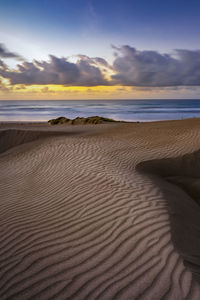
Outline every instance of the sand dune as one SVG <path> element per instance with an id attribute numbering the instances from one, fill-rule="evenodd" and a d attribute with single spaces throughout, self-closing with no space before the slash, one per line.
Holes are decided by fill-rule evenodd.
<path id="1" fill-rule="evenodd" d="M 30 125 L 8 124 L 1 127 L 0 183 L 1 199 L 0 222 L 0 299 L 153 299 L 200 299 L 200 285 L 194 275 L 195 271 L 199 274 L 199 257 L 193 241 L 198 240 L 199 226 L 199 206 L 181 189 L 162 178 L 163 173 L 151 175 L 141 172 L 136 166 L 146 161 L 177 157 L 200 149 L 200 120 L 194 120 L 131 124 L 86 126 L 73 128 L 63 126 L 53 129 L 45 125 Z M 185 224 L 179 222 L 187 211 Z M 194 236 L 188 238 L 192 231 Z M 173 171 L 170 175 L 177 176 Z M 192 244 L 187 248 L 188 242 Z M 190 175 L 194 176 L 193 170 Z"/>
<path id="2" fill-rule="evenodd" d="M 198 151 L 175 158 L 169 158 L 158 160 L 154 160 L 140 163 L 137 167 L 138 170 L 149 173 L 152 178 L 160 187 L 164 194 L 165 199 L 168 199 L 169 205 L 169 216 L 171 217 L 172 237 L 174 245 L 175 245 L 182 257 L 186 266 L 191 269 L 196 279 L 200 282 L 200 205 L 200 149 Z M 180 187 L 174 190 L 174 184 Z M 173 184 L 173 185 L 166 183 L 168 182 Z"/>

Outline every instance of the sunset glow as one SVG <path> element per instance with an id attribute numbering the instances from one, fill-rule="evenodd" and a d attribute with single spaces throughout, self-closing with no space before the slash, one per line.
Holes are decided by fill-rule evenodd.
<path id="1" fill-rule="evenodd" d="M 200 43 L 198 38 L 200 31 L 199 11 L 200 6 L 198 1 L 186 2 L 177 0 L 175 7 L 172 0 L 166 3 L 159 1 L 108 1 L 65 1 L 59 0 L 56 6 L 54 1 L 23 1 L 1 0 L 0 15 L 1 22 L 0 41 L 0 100 L 51 99 L 111 99 L 192 98 L 200 98 L 200 76 L 198 70 L 200 66 Z"/>

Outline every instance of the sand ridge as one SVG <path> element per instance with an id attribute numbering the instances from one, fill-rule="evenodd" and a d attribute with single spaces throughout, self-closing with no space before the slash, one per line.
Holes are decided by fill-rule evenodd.
<path id="1" fill-rule="evenodd" d="M 152 160 L 140 163 L 137 167 L 137 170 L 148 174 L 162 190 L 165 198 L 169 203 L 169 207 L 168 211 L 171 221 L 172 240 L 174 244 L 184 261 L 184 263 L 192 272 L 196 279 L 200 282 L 200 235 L 199 231 L 200 227 L 200 170 L 200 150 L 182 156 L 174 158 L 169 158 L 158 160 Z M 177 187 L 174 189 L 174 184 Z"/>
<path id="2" fill-rule="evenodd" d="M 28 125 L 10 124 L 2 126 L 2 131 L 9 130 L 6 134 L 16 135 L 18 129 L 18 142 L 21 135 L 23 143 L 13 144 L 0 155 L 0 182 L 1 200 L 0 223 L 1 227 L 0 242 L 0 299 L 7 299 L 199 299 L 200 285 L 192 275 L 191 269 L 184 265 L 183 259 L 172 238 L 172 225 L 169 213 L 169 201 L 160 185 L 149 176 L 137 171 L 136 166 L 141 162 L 160 158 L 175 157 L 198 150 L 200 146 L 200 119 L 179 121 L 130 124 L 89 126 L 72 128 L 61 127 L 54 129 L 45 125 Z M 175 198 L 180 196 L 188 198 L 186 194 L 168 182 Z M 30 131 L 37 131 L 30 139 Z M 166 187 L 162 179 L 158 179 L 162 184 Z"/>

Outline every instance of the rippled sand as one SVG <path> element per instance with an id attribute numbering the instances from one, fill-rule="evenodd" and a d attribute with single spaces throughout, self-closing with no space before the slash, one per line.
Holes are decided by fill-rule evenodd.
<path id="1" fill-rule="evenodd" d="M 1 196 L 0 225 L 0 299 L 163 299 L 200 299 L 200 285 L 199 281 L 200 267 L 200 206 L 177 183 L 177 176 L 185 176 L 198 179 L 199 174 L 200 156 L 192 153 L 200 149 L 200 119 L 192 120 L 144 123 L 74 126 L 52 126 L 43 124 L 1 124 L 0 139 L 0 192 Z M 189 156 L 192 163 L 187 162 Z"/>

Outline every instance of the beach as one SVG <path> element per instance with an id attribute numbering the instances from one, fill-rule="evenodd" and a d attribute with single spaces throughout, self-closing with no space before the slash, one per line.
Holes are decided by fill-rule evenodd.
<path id="1" fill-rule="evenodd" d="M 200 118 L 185 120 L 112 124 L 72 126 L 60 125 L 52 126 L 46 123 L 0 123 L 0 192 L 1 196 L 0 225 L 0 299 L 153 299 L 200 299 L 200 213 L 198 184 L 200 176 Z M 188 186 L 185 191 L 182 186 Z"/>

